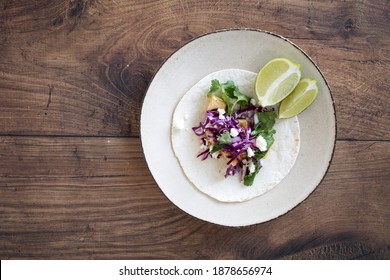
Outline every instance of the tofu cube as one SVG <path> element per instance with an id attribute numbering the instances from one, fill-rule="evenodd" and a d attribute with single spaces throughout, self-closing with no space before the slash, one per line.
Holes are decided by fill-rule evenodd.
<path id="1" fill-rule="evenodd" d="M 212 95 L 209 99 L 209 104 L 208 102 L 207 110 L 218 109 L 226 109 L 226 103 L 220 98 L 214 95 Z"/>
<path id="2" fill-rule="evenodd" d="M 248 123 L 246 119 L 239 119 L 238 122 L 239 122 L 239 126 L 243 128 L 245 130 L 249 129 L 248 128 Z"/>

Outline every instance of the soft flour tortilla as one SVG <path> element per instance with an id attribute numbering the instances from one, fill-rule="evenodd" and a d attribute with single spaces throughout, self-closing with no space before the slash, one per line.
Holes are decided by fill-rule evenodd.
<path id="1" fill-rule="evenodd" d="M 276 131 L 275 140 L 266 157 L 262 159 L 262 167 L 256 177 L 252 186 L 243 185 L 238 174 L 224 178 L 227 166 L 226 161 L 222 158 L 218 159 L 208 158 L 204 161 L 196 157 L 200 150 L 200 138 L 193 132 L 192 127 L 197 126 L 204 120 L 208 100 L 207 95 L 212 79 L 218 79 L 221 83 L 231 80 L 238 86 L 241 92 L 255 99 L 254 85 L 256 73 L 238 69 L 226 69 L 208 75 L 192 87 L 183 97 L 178 104 L 173 115 L 171 138 L 174 152 L 185 174 L 197 189 L 215 199 L 224 202 L 240 202 L 248 200 L 263 194 L 271 189 L 281 181 L 289 172 L 294 164 L 298 154 L 300 145 L 300 131 L 297 117 L 283 120 L 277 120 L 274 127 Z"/>

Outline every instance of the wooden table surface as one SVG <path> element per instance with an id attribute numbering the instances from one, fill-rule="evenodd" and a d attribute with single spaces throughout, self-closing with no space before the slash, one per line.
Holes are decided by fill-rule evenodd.
<path id="1" fill-rule="evenodd" d="M 385 0 L 373 1 L 299 1 L 287 0 L 265 1 L 226 1 L 182 0 L 178 1 L 82 0 L 63 1 L 59 0 L 0 0 L 0 259 L 287 259 L 390 259 L 389 213 L 390 179 L 390 2 Z M 141 148 L 139 123 L 143 98 L 154 74 L 167 57 L 190 40 L 205 33 L 227 28 L 251 28 L 267 30 L 287 37 L 306 51 L 318 65 L 329 82 L 334 97 L 337 120 L 337 138 L 334 156 L 329 170 L 321 184 L 305 201 L 288 213 L 272 221 L 243 228 L 231 228 L 208 223 L 193 217 L 180 210 L 165 197 L 151 176 Z"/>

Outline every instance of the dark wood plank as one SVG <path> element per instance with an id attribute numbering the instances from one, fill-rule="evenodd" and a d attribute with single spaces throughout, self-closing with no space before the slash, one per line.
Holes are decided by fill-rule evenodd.
<path id="1" fill-rule="evenodd" d="M 224 28 L 258 28 L 275 32 L 285 36 L 301 46 L 315 60 L 327 77 L 335 98 L 338 121 L 338 135 L 339 139 L 389 140 L 390 117 L 389 102 L 386 93 L 389 87 L 390 65 L 390 22 L 388 1 L 223 1 L 211 6 L 209 1 L 144 1 L 131 3 L 121 0 L 103 2 L 75 0 L 69 1 L 4 1 L 0 8 L 0 100 L 0 126 L 2 135 L 75 135 L 138 136 L 140 112 L 144 95 L 153 75 L 160 65 L 173 51 L 198 35 Z"/>
<path id="2" fill-rule="evenodd" d="M 22 137 L 0 137 L 0 157 L 8 160 L 0 162 L 0 258 L 64 258 L 68 259 L 89 258 L 157 258 L 204 259 L 325 258 L 360 259 L 389 258 L 389 223 L 390 143 L 373 141 L 337 141 L 334 157 L 328 173 L 322 183 L 305 201 L 288 213 L 275 220 L 262 224 L 241 228 L 229 228 L 207 223 L 192 217 L 177 208 L 163 195 L 149 173 L 141 151 L 140 140 L 132 138 Z"/>

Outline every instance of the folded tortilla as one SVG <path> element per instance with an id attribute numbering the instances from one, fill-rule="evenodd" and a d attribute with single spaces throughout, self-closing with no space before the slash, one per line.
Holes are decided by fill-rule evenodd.
<path id="1" fill-rule="evenodd" d="M 171 139 L 174 152 L 188 180 L 200 191 L 221 202 L 242 202 L 260 196 L 273 188 L 289 173 L 295 162 L 299 151 L 300 143 L 300 129 L 297 117 L 281 120 L 277 119 L 274 128 L 277 132 L 274 136 L 275 140 L 267 154 L 261 161 L 262 167 L 256 177 L 252 186 L 245 186 L 240 180 L 239 174 L 225 178 L 227 163 L 223 158 L 218 159 L 208 158 L 204 161 L 197 157 L 201 145 L 200 138 L 193 132 L 192 127 L 197 126 L 204 120 L 208 102 L 207 93 L 213 79 L 218 79 L 221 83 L 232 80 L 242 93 L 255 99 L 254 85 L 257 73 L 239 69 L 225 69 L 208 75 L 195 84 L 180 100 L 174 112 L 172 122 Z"/>

